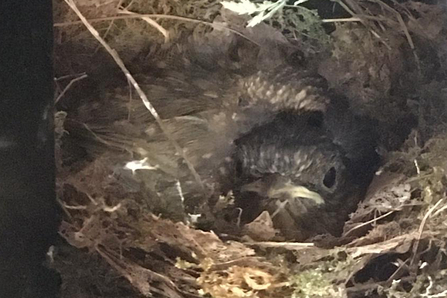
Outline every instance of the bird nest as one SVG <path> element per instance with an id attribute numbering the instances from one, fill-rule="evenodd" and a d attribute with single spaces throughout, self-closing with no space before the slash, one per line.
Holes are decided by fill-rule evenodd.
<path id="1" fill-rule="evenodd" d="M 325 10 L 312 0 L 306 6 L 277 2 L 224 1 L 223 6 L 243 16 L 224 11 L 219 1 L 131 1 L 115 0 L 77 1 L 55 1 L 56 137 L 56 155 L 58 163 L 58 194 L 64 217 L 60 229 L 61 240 L 49 254 L 49 265 L 60 273 L 62 280 L 62 297 L 349 297 L 443 297 L 447 295 L 446 224 L 446 205 L 447 137 L 444 120 L 447 100 L 445 75 L 447 71 L 445 9 L 440 5 L 408 1 L 399 4 L 372 0 L 360 2 L 348 0 L 334 1 L 341 14 L 322 18 Z M 297 45 L 312 67 L 317 68 L 333 89 L 346 95 L 350 105 L 361 115 L 379 120 L 381 164 L 363 199 L 344 225 L 341 235 L 320 235 L 305 242 L 282 241 L 272 220 L 272 213 L 262 212 L 253 220 L 242 226 L 233 193 L 210 195 L 214 190 L 184 150 L 187 146 L 207 147 L 207 142 L 190 145 L 191 131 L 180 130 L 177 134 L 158 115 L 169 115 L 169 108 L 157 110 L 138 84 L 146 79 L 132 76 L 148 71 L 140 61 L 163 64 L 171 58 L 186 39 L 201 39 L 209 33 L 224 39 L 238 34 L 258 45 L 291 43 Z M 153 135 L 161 135 L 156 152 L 147 151 L 158 160 L 138 159 L 121 164 L 131 141 L 121 136 L 137 134 L 135 124 L 120 116 L 112 127 L 101 125 L 101 120 L 117 116 L 116 98 L 137 102 L 156 119 L 147 129 Z M 178 164 L 170 159 L 171 155 L 187 161 L 182 165 L 193 183 L 203 183 L 200 193 L 190 192 L 173 173 L 178 173 Z M 86 140 L 67 133 L 68 123 L 86 115 L 94 119 L 98 127 L 79 124 L 90 137 Z M 109 107 L 84 111 L 80 102 L 91 97 L 106 99 Z M 135 172 L 143 173 L 145 192 L 134 178 Z M 199 105 L 204 112 L 217 108 L 204 101 Z M 217 114 L 214 129 L 227 122 Z M 211 98 L 223 90 L 208 90 L 207 96 Z M 227 217 L 235 214 L 236 223 L 228 224 Z M 187 102 L 179 108 L 189 109 L 193 103 Z M 167 175 L 157 174 L 162 164 Z M 177 84 L 188 79 L 179 75 Z M 87 155 L 83 147 L 94 153 Z M 159 193 L 160 182 L 165 190 Z"/>

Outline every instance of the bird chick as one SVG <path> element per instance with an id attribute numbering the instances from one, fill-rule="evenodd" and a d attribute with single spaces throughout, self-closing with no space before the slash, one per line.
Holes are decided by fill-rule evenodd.
<path id="1" fill-rule="evenodd" d="M 269 198 L 263 207 L 276 214 L 277 223 L 289 238 L 304 239 L 310 235 L 329 232 L 335 235 L 355 200 L 347 196 L 356 187 L 351 187 L 353 165 L 364 160 L 369 151 L 355 156 L 363 147 L 355 138 L 358 124 L 344 123 L 338 116 L 330 117 L 333 103 L 324 79 L 312 71 L 281 65 L 274 69 L 264 70 L 254 64 L 240 62 L 244 57 L 231 58 L 228 49 L 210 46 L 189 48 L 153 69 L 139 76 L 138 81 L 159 114 L 169 134 L 182 148 L 184 154 L 179 154 L 139 100 L 128 101 L 126 88 L 106 96 L 99 101 L 88 101 L 79 109 L 74 122 L 83 124 L 66 129 L 73 135 L 82 135 L 84 144 L 94 141 L 103 143 L 108 150 L 117 149 L 117 159 L 130 160 L 146 160 L 154 169 L 134 175 L 141 178 L 147 188 L 169 201 L 172 192 L 162 193 L 166 181 L 182 184 L 182 202 L 190 213 L 207 199 L 191 177 L 190 168 L 186 167 L 184 157 L 192 165 L 207 187 L 219 195 L 225 188 L 226 181 L 230 180 L 230 187 L 245 197 L 247 193 L 257 193 L 260 197 Z M 230 157 L 234 161 L 229 165 L 230 171 L 223 174 L 219 169 Z M 253 209 L 259 202 L 248 197 L 246 210 Z M 278 202 L 288 201 L 283 213 L 278 213 Z M 347 109 L 342 109 L 345 116 L 351 115 Z M 368 148 L 374 146 L 372 141 Z"/>
<path id="2" fill-rule="evenodd" d="M 254 197 L 265 199 L 263 204 L 273 213 L 277 215 L 274 222 L 279 229 L 292 238 L 302 240 L 304 236 L 319 233 L 330 233 L 335 234 L 341 228 L 346 216 L 356 202 L 355 198 L 349 198 L 350 193 L 357 187 L 353 182 L 348 161 L 342 148 L 334 143 L 323 127 L 315 123 L 310 115 L 300 114 L 280 113 L 273 121 L 255 128 L 247 134 L 236 140 L 237 149 L 235 154 L 236 166 L 236 175 L 240 181 L 240 189 L 243 199 L 242 205 L 251 210 L 246 210 L 249 220 L 256 216 L 256 211 L 253 215 L 248 201 L 252 201 Z M 308 215 L 322 219 L 335 212 L 334 217 L 318 222 L 317 229 L 305 222 L 313 219 Z M 288 201 L 287 205 L 281 205 L 283 212 L 278 212 L 278 201 Z M 286 211 L 291 220 L 283 220 L 286 225 L 279 222 Z M 301 233 L 297 237 L 296 232 Z M 291 224 L 295 225 L 292 230 Z"/>

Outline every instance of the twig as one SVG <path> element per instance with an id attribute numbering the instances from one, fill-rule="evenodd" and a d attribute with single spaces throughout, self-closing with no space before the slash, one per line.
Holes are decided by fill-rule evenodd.
<path id="1" fill-rule="evenodd" d="M 413 254 L 412 258 L 411 265 L 415 265 L 414 264 L 416 257 L 417 251 L 419 247 L 420 240 L 422 237 L 422 235 L 426 222 L 430 216 L 434 211 L 444 200 L 445 199 L 441 199 L 427 211 L 422 220 L 418 230 L 418 235 L 415 240 L 415 242 L 413 248 Z"/>
<path id="2" fill-rule="evenodd" d="M 105 21 L 118 20 L 131 19 L 147 17 L 147 18 L 160 19 L 168 19 L 180 21 L 207 25 L 213 27 L 229 31 L 259 46 L 260 44 L 249 38 L 240 32 L 234 29 L 226 27 L 225 25 L 217 23 L 213 23 L 205 21 L 193 19 L 185 17 L 169 15 L 161 14 L 134 14 L 130 15 L 120 15 L 107 17 L 87 19 L 84 17 L 85 21 L 89 23 Z M 55 23 L 53 26 L 57 28 L 58 27 L 73 26 L 71 25 L 83 24 L 83 21 L 74 21 L 70 22 Z M 70 0 L 64 0 L 67 1 L 72 1 Z"/>
<path id="3" fill-rule="evenodd" d="M 435 217 L 441 213 L 442 212 L 446 210 L 447 208 L 447 204 L 441 208 L 434 213 L 433 212 L 433 217 Z"/>
<path id="4" fill-rule="evenodd" d="M 399 266 L 394 272 L 387 280 L 387 283 L 390 284 L 391 284 L 393 280 L 395 280 L 397 275 L 402 271 L 404 267 L 406 267 L 407 262 L 408 264 L 409 259 L 406 260 L 401 264 Z"/>
<path id="5" fill-rule="evenodd" d="M 356 13 L 347 5 L 341 0 L 335 0 L 334 2 L 338 3 L 343 9 L 354 17 L 356 16 Z"/>
<path id="6" fill-rule="evenodd" d="M 352 17 L 348 18 L 344 18 L 328 19 L 324 19 L 323 18 L 322 23 L 327 23 L 344 22 L 361 22 L 362 20 L 360 18 L 356 17 Z"/>
<path id="7" fill-rule="evenodd" d="M 140 18 L 152 26 L 156 29 L 163 35 L 165 39 L 165 43 L 167 43 L 169 41 L 170 35 L 169 37 L 169 32 L 154 20 L 152 18 L 143 16 L 143 17 Z M 138 14 L 127 10 L 126 8 L 121 8 L 117 11 L 121 14 L 134 15 L 138 15 Z"/>
<path id="8" fill-rule="evenodd" d="M 360 224 L 352 228 L 343 235 L 343 237 L 344 237 L 348 236 L 351 232 L 369 224 L 373 223 L 381 219 L 386 217 L 391 214 L 395 212 L 395 210 L 392 210 L 378 217 L 372 219 L 366 222 Z"/>
<path id="9" fill-rule="evenodd" d="M 159 282 L 168 286 L 169 288 L 178 293 L 177 287 L 171 279 L 161 274 L 135 264 L 129 260 L 124 261 L 113 251 L 105 246 L 96 245 L 95 248 L 99 255 L 103 257 L 107 262 L 111 266 L 124 277 L 144 295 L 150 295 L 152 291 L 156 290 L 156 288 L 151 286 L 151 282 Z M 169 295 L 158 290 L 157 293 L 162 295 L 165 297 L 170 297 Z M 64 0 L 68 2 L 73 0 Z"/>
<path id="10" fill-rule="evenodd" d="M 129 89 L 129 97 L 128 112 L 128 116 L 127 120 L 129 121 L 131 120 L 132 112 L 132 107 L 133 93 L 132 91 L 133 89 L 129 81 L 127 81 Z"/>
<path id="11" fill-rule="evenodd" d="M 138 94 L 142 100 L 145 106 L 150 112 L 155 119 L 160 128 L 164 134 L 173 145 L 176 151 L 184 160 L 190 171 L 203 192 L 205 192 L 205 187 L 200 177 L 192 164 L 187 157 L 183 149 L 173 137 L 161 119 L 157 111 L 149 101 L 146 95 L 142 90 L 115 50 L 111 48 L 99 34 L 97 30 L 92 26 L 79 10 L 73 0 L 64 0 L 76 14 L 84 25 L 90 32 L 100 43 L 112 57 L 135 89 Z"/>
<path id="12" fill-rule="evenodd" d="M 214 26 L 214 24 L 204 21 L 189 18 L 185 17 L 169 15 L 161 14 L 133 14 L 131 15 L 118 15 L 98 18 L 86 19 L 87 22 L 92 23 L 106 21 L 123 20 L 128 19 L 132 19 L 145 17 L 154 18 L 170 19 L 188 22 L 206 24 Z M 54 23 L 53 26 L 57 28 L 58 27 L 64 27 L 83 24 L 83 21 L 72 21 L 68 22 Z M 64 0 L 67 1 L 72 1 L 70 0 Z"/>
<path id="13" fill-rule="evenodd" d="M 64 202 L 60 199 L 58 197 L 57 201 L 63 211 L 67 216 L 70 219 L 72 219 L 72 215 L 71 214 L 66 207 Z"/>
<path id="14" fill-rule="evenodd" d="M 416 52 L 415 51 L 415 47 L 412 38 L 406 25 L 403 19 L 401 14 L 395 9 L 389 5 L 382 1 L 375 1 L 375 2 L 389 12 L 395 15 L 398 22 L 406 37 L 408 43 L 411 49 L 417 66 L 420 73 L 420 63 L 419 58 Z M 406 10 L 407 14 L 410 18 L 411 16 L 410 11 Z M 399 5 L 396 1 L 393 1 L 394 4 Z"/>
<path id="15" fill-rule="evenodd" d="M 65 202 L 61 201 L 60 202 L 63 206 L 64 208 L 72 210 L 87 210 L 87 206 L 79 205 L 81 206 L 71 206 L 66 204 Z"/>
<path id="16" fill-rule="evenodd" d="M 73 74 L 65 75 L 60 77 L 54 78 L 55 83 L 56 82 L 70 78 L 75 77 L 75 78 L 79 76 L 81 76 L 85 74 L 85 72 L 84 72 L 77 74 Z"/>
<path id="17" fill-rule="evenodd" d="M 286 242 L 246 242 L 245 245 L 251 246 L 255 246 L 267 248 L 284 248 L 290 250 L 298 250 L 315 247 L 314 243 L 306 243 Z"/>
<path id="18" fill-rule="evenodd" d="M 354 11 L 346 4 L 342 1 L 344 0 L 333 0 L 337 3 L 344 9 L 349 13 L 350 13 L 352 17 L 357 17 L 361 20 L 359 20 L 371 33 L 383 43 L 388 50 L 390 50 L 392 49 L 383 39 L 376 31 L 372 29 L 370 25 L 364 20 L 365 18 Z"/>
<path id="19" fill-rule="evenodd" d="M 418 161 L 416 160 L 418 159 L 414 159 L 414 163 L 416 170 L 418 176 L 420 176 L 421 172 Z"/>
<path id="20" fill-rule="evenodd" d="M 238 213 L 236 224 L 237 227 L 240 227 L 241 223 L 242 213 L 243 215 L 243 209 L 239 207 L 235 209 L 239 212 Z"/>
<path id="21" fill-rule="evenodd" d="M 117 147 L 109 142 L 98 135 L 91 129 L 90 128 L 87 124 L 83 123 L 82 124 L 87 131 L 89 132 L 102 143 L 105 145 L 112 147 Z"/>
<path id="22" fill-rule="evenodd" d="M 203 297 L 192 293 L 186 292 L 178 287 L 169 277 L 141 266 L 139 264 L 135 263 L 128 259 L 122 259 L 124 257 L 103 244 L 98 243 L 95 247 L 95 249 L 108 263 L 111 266 L 116 270 L 141 292 L 141 293 L 149 295 L 153 292 L 168 298 L 180 297 L 185 298 L 199 298 Z M 153 283 L 164 284 L 168 287 L 165 290 L 159 289 L 151 285 Z M 166 290 L 170 290 L 167 293 Z"/>
<path id="23" fill-rule="evenodd" d="M 114 24 L 114 21 L 111 21 L 103 36 L 104 40 L 107 37 Z M 119 9 L 124 1 L 125 0 L 120 0 L 116 7 L 117 11 Z M 95 50 L 95 55 L 97 52 L 101 47 L 100 44 Z"/>
<path id="24" fill-rule="evenodd" d="M 54 104 L 57 104 L 59 101 L 65 94 L 70 88 L 74 83 L 88 77 L 88 75 L 86 74 L 84 74 L 80 76 L 71 80 L 69 83 L 62 91 L 55 100 Z"/>

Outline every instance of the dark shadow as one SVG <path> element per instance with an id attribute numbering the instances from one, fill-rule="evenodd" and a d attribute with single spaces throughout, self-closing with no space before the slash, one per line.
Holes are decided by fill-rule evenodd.
<path id="1" fill-rule="evenodd" d="M 52 4 L 50 0 L 38 1 L 25 1 L 5 0 L 0 2 L 0 297 L 43 297 L 47 298 L 56 297 L 58 290 L 57 275 L 44 266 L 47 251 L 57 235 L 58 218 L 55 197 L 55 178 L 53 120 L 53 88 L 52 55 L 53 38 L 52 29 Z"/>

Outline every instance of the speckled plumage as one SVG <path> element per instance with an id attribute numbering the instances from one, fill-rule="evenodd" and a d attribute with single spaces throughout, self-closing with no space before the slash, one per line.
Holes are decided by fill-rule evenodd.
<path id="1" fill-rule="evenodd" d="M 297 115 L 285 117 L 282 115 L 277 117 L 271 122 L 254 129 L 248 134 L 237 140 L 237 157 L 241 161 L 242 176 L 260 177 L 270 174 L 276 174 L 289 177 L 294 181 L 300 183 L 311 184 L 319 186 L 324 181 L 319 181 L 332 167 L 336 170 L 340 179 L 345 179 L 346 169 L 344 158 L 340 149 L 324 132 L 321 128 L 310 125 L 305 121 L 304 116 Z M 332 187 L 337 188 L 338 180 Z"/>
<path id="2" fill-rule="evenodd" d="M 249 203 L 253 198 L 264 199 L 262 206 L 275 215 L 274 222 L 287 238 L 302 240 L 321 233 L 339 234 L 344 220 L 360 198 L 363 184 L 371 177 L 373 167 L 364 164 L 366 159 L 376 159 L 373 140 L 368 140 L 370 136 L 364 136 L 355 140 L 364 144 L 349 144 L 357 150 L 361 147 L 371 148 L 362 153 L 348 152 L 351 148 L 342 146 L 344 142 L 337 144 L 334 135 L 340 138 L 341 132 L 322 123 L 317 125 L 305 114 L 280 113 L 275 119 L 254 129 L 247 134 L 238 139 L 235 157 L 241 185 L 242 206 L 247 210 Z M 334 119 L 327 119 L 331 125 L 337 125 Z M 355 135 L 355 131 L 345 131 L 348 136 Z M 359 180 L 360 171 L 365 171 L 365 176 Z"/>
<path id="3" fill-rule="evenodd" d="M 273 214 L 280 201 L 291 200 L 275 221 L 288 237 L 302 240 L 311 235 L 327 232 L 334 234 L 356 200 L 348 197 L 357 184 L 351 184 L 352 171 L 360 172 L 355 166 L 365 161 L 375 151 L 375 142 L 361 128 L 364 122 L 354 117 L 349 108 L 334 100 L 328 91 L 325 80 L 313 71 L 282 64 L 273 69 L 267 70 L 249 62 L 234 61 L 228 57 L 227 49 L 210 47 L 204 56 L 200 47 L 193 47 L 175 59 L 171 58 L 137 77 L 138 81 L 159 113 L 171 135 L 182 147 L 185 155 L 197 171 L 207 188 L 218 194 L 224 189 L 231 189 L 243 196 L 248 209 L 255 209 L 254 205 L 259 205 L 259 199 L 249 194 L 255 192 L 262 198 L 269 197 L 264 205 Z M 147 173 L 142 171 L 137 178 L 141 179 L 152 192 L 170 198 L 171 192 L 163 193 L 164 181 L 180 182 L 186 206 L 192 206 L 187 212 L 194 212 L 194 208 L 203 202 L 203 192 L 198 188 L 182 158 L 163 134 L 141 102 L 127 99 L 127 89 L 122 89 L 97 101 L 84 103 L 73 122 L 85 124 L 89 129 L 83 134 L 107 147 L 121 150 L 119 158 L 124 161 L 146 158 L 149 163 L 157 166 L 157 170 Z M 310 202 L 295 195 L 307 188 Z M 72 135 L 79 134 L 79 130 L 72 128 Z M 201 196 L 202 201 L 193 199 Z M 295 230 L 291 234 L 287 229 Z"/>
<path id="4" fill-rule="evenodd" d="M 299 113 L 302 111 L 320 111 L 325 112 L 330 101 L 325 92 L 327 88 L 326 80 L 314 73 L 303 70 L 298 71 L 290 67 L 280 67 L 271 71 L 259 71 L 255 74 L 242 79 L 238 82 L 240 95 L 239 95 L 248 107 L 255 106 L 263 106 L 273 111 L 279 112 L 288 110 Z"/>

